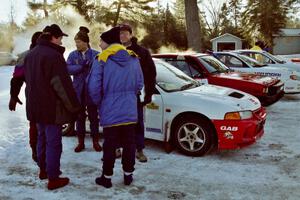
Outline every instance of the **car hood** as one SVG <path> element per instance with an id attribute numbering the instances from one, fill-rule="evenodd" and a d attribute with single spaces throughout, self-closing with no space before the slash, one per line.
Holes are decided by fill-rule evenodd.
<path id="1" fill-rule="evenodd" d="M 270 77 L 268 77 L 257 75 L 253 73 L 246 73 L 233 72 L 229 73 L 222 73 L 215 76 L 216 77 L 222 78 L 231 79 L 242 81 L 253 82 L 265 85 L 269 85 L 277 83 L 278 81 L 277 79 Z"/>
<path id="2" fill-rule="evenodd" d="M 230 88 L 213 85 L 210 84 L 206 84 L 199 87 L 194 88 L 182 91 L 183 96 L 187 96 L 191 97 L 192 96 L 204 99 L 208 102 L 212 102 L 230 107 L 234 110 L 251 110 L 253 111 L 258 109 L 262 106 L 261 105 L 258 99 L 255 97 L 249 94 L 245 93 L 241 91 Z"/>

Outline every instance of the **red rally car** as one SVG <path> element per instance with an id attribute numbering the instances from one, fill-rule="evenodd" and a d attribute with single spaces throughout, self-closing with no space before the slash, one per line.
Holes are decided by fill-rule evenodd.
<path id="1" fill-rule="evenodd" d="M 261 76 L 249 73 L 234 72 L 217 59 L 210 55 L 198 53 L 169 53 L 167 54 L 153 54 L 152 57 L 159 58 L 164 60 L 171 64 L 182 71 L 189 76 L 197 80 L 203 84 L 208 84 L 206 83 L 232 88 L 243 91 L 257 97 L 261 102 L 263 106 L 267 106 L 272 104 L 278 101 L 284 94 L 283 88 L 284 84 L 279 80 L 275 78 Z"/>

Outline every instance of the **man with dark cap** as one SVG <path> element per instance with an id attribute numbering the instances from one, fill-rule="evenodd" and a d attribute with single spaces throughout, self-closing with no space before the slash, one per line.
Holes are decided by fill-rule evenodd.
<path id="1" fill-rule="evenodd" d="M 137 104 L 138 110 L 138 121 L 136 135 L 136 143 L 137 151 L 136 155 L 137 159 L 141 162 L 147 162 L 147 158 L 143 151 L 145 147 L 144 142 L 144 126 L 143 111 L 143 107 L 147 104 L 151 102 L 153 93 L 154 93 L 156 80 L 156 69 L 150 53 L 147 49 L 144 48 L 137 44 L 137 38 L 133 36 L 132 27 L 126 24 L 122 24 L 120 27 L 120 38 L 121 42 L 128 50 L 132 50 L 138 55 L 143 73 L 144 78 L 144 82 L 145 88 L 144 86 L 145 96 L 142 102 L 139 97 Z"/>
<path id="2" fill-rule="evenodd" d="M 103 127 L 104 140 L 103 149 L 103 169 L 101 177 L 96 178 L 96 183 L 107 188 L 112 187 L 111 178 L 113 174 L 113 170 L 115 161 L 115 152 L 118 144 L 123 148 L 122 163 L 124 174 L 124 185 L 130 185 L 133 180 L 133 176 L 135 161 L 135 128 L 137 121 L 137 109 L 136 104 L 138 95 L 143 86 L 143 77 L 139 62 L 134 52 L 126 50 L 124 46 L 120 44 L 120 27 L 115 27 L 101 34 L 100 46 L 103 50 L 97 57 L 92 66 L 91 72 L 87 79 L 87 85 L 89 94 L 95 104 L 99 106 L 100 123 Z"/>
<path id="3" fill-rule="evenodd" d="M 25 77 L 26 87 L 25 91 L 26 97 L 26 111 L 28 120 L 36 122 L 38 130 L 38 146 L 37 151 L 38 163 L 40 170 L 39 179 L 48 179 L 47 189 L 51 190 L 65 186 L 69 183 L 69 179 L 60 177 L 60 161 L 62 150 L 62 124 L 73 122 L 77 118 L 77 114 L 80 110 L 80 106 L 73 88 L 71 79 L 68 74 L 65 60 L 63 54 L 65 49 L 62 45 L 62 37 L 67 35 L 62 31 L 58 25 L 54 24 L 50 26 L 46 26 L 41 35 L 35 48 L 30 51 L 25 58 L 24 63 Z"/>
<path id="4" fill-rule="evenodd" d="M 73 86 L 76 92 L 79 101 L 81 105 L 81 111 L 76 122 L 76 129 L 78 140 L 78 144 L 74 150 L 76 152 L 81 152 L 85 147 L 84 141 L 86 129 L 85 125 L 86 119 L 86 109 L 90 123 L 91 135 L 93 139 L 93 147 L 95 151 L 100 152 L 102 148 L 99 143 L 99 121 L 98 117 L 97 106 L 93 104 L 87 94 L 85 84 L 85 80 L 90 70 L 92 62 L 95 57 L 99 52 L 90 48 L 89 41 L 89 35 L 88 37 L 89 30 L 88 28 L 81 26 L 78 33 L 76 34 L 74 38 L 77 50 L 71 52 L 67 60 L 67 66 L 69 74 L 73 76 Z"/>
<path id="5" fill-rule="evenodd" d="M 36 32 L 32 35 L 30 49 L 18 55 L 18 58 L 17 63 L 14 70 L 13 76 L 11 80 L 10 96 L 9 106 L 9 110 L 14 111 L 15 111 L 17 102 L 18 103 L 22 105 L 22 103 L 18 96 L 20 92 L 22 86 L 25 80 L 24 73 L 24 68 L 23 63 L 24 65 L 24 59 L 28 52 L 36 46 L 36 43 L 39 37 L 42 33 L 42 32 L 38 31 L 40 32 Z M 37 161 L 37 143 L 38 133 L 37 129 L 36 124 L 35 122 L 30 122 L 29 125 L 29 142 L 32 152 L 32 158 L 36 163 Z"/>

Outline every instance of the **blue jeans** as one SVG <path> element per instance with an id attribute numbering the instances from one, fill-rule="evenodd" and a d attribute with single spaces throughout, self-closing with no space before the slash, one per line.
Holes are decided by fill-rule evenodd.
<path id="1" fill-rule="evenodd" d="M 136 126 L 136 137 L 135 135 L 136 143 L 136 149 L 139 151 L 143 150 L 145 148 L 144 141 L 144 133 L 145 135 L 144 128 L 144 122 L 143 111 L 143 107 L 140 101 L 140 98 L 138 97 L 137 107 L 138 115 L 138 122 Z"/>
<path id="2" fill-rule="evenodd" d="M 62 150 L 62 126 L 60 125 L 55 125 L 49 124 L 39 123 L 37 124 L 38 130 L 38 139 L 37 150 L 38 164 L 41 170 L 45 170 L 47 172 L 48 178 L 49 179 L 54 179 L 59 177 L 60 171 L 60 161 Z"/>
<path id="3" fill-rule="evenodd" d="M 88 105 L 85 107 L 83 107 L 81 112 L 80 113 L 76 122 L 76 127 L 77 135 L 80 137 L 84 137 L 86 130 L 86 117 L 88 116 L 89 122 L 90 120 L 90 125 L 91 135 L 93 136 L 99 134 L 99 122 L 98 113 L 98 109 L 96 105 Z M 88 114 L 87 116 L 86 113 L 86 109 L 84 108 L 87 108 L 87 112 Z"/>
<path id="4" fill-rule="evenodd" d="M 136 150 L 134 134 L 135 135 L 136 126 L 135 124 L 133 125 L 127 125 L 112 127 L 108 127 L 103 129 L 104 138 L 103 149 L 103 174 L 109 176 L 113 175 L 113 171 L 115 160 L 115 153 L 116 149 L 120 144 L 123 149 L 122 158 L 122 163 L 123 171 L 130 173 L 134 171 L 135 159 L 135 152 Z"/>

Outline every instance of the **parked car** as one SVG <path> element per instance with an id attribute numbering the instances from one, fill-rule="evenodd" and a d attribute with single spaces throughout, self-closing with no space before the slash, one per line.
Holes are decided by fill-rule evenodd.
<path id="1" fill-rule="evenodd" d="M 13 53 L 5 52 L 0 52 L 0 66 L 3 65 L 15 65 L 17 61 L 18 57 L 12 54 Z"/>
<path id="2" fill-rule="evenodd" d="M 263 64 L 265 64 L 269 66 L 282 68 L 282 67 L 290 69 L 299 73 L 300 73 L 300 66 L 295 63 L 292 62 L 282 58 L 280 56 L 276 56 L 269 53 L 265 51 L 251 50 L 234 50 L 236 51 L 232 51 L 232 52 L 240 54 L 245 55 L 254 59 L 258 61 Z"/>
<path id="3" fill-rule="evenodd" d="M 220 149 L 237 149 L 252 144 L 263 135 L 266 116 L 266 112 L 257 98 L 247 93 L 229 88 L 207 84 L 202 85 L 188 76 L 178 69 L 171 65 L 158 59 L 154 59 L 157 71 L 156 86 L 155 93 L 152 98 L 152 102 L 146 106 L 145 113 L 145 137 L 151 139 L 159 140 L 168 144 L 175 144 L 178 149 L 186 155 L 195 156 L 201 156 L 208 152 L 215 144 Z"/>
<path id="4" fill-rule="evenodd" d="M 184 72 L 187 75 L 202 83 L 207 83 L 222 86 L 228 87 L 243 91 L 257 97 L 261 101 L 262 105 L 266 106 L 276 102 L 284 95 L 283 86 L 283 82 L 282 82 L 276 78 L 269 77 L 265 77 L 258 75 L 247 73 L 235 72 L 227 67 L 220 61 L 214 57 L 210 55 L 197 53 L 174 53 L 170 54 L 155 54 L 151 56 L 162 59 L 167 62 Z"/>
<path id="5" fill-rule="evenodd" d="M 213 55 L 226 65 L 228 67 L 235 70 L 236 71 L 244 72 L 248 72 L 257 74 L 270 77 L 276 77 L 280 79 L 284 84 L 284 92 L 287 93 L 291 94 L 300 93 L 300 73 L 291 70 L 287 68 L 283 68 L 269 66 L 265 64 L 262 64 L 251 58 L 247 56 L 231 52 L 214 52 Z"/>

